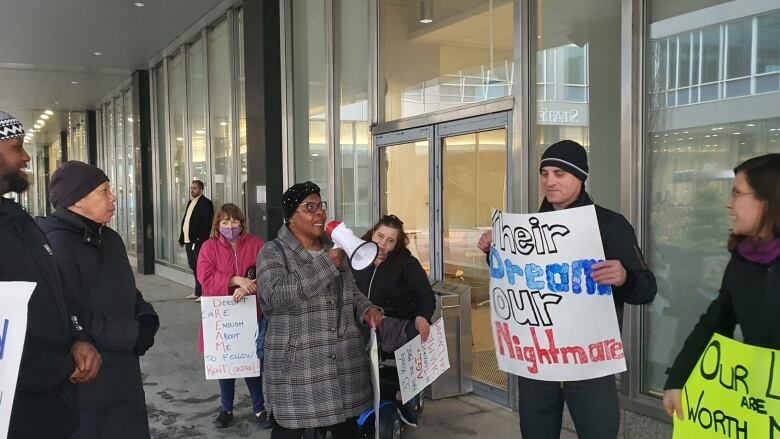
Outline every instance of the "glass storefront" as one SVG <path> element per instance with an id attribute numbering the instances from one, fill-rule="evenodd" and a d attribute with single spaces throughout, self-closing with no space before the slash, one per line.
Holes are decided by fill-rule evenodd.
<path id="1" fill-rule="evenodd" d="M 700 315 L 717 295 L 724 269 L 729 257 L 726 247 L 729 232 L 727 204 L 733 178 L 732 170 L 738 163 L 757 155 L 780 152 L 780 29 L 780 8 L 758 0 L 744 0 L 733 2 L 708 2 L 700 7 L 684 7 L 670 0 L 652 0 L 650 4 L 650 22 L 648 39 L 647 92 L 645 147 L 648 183 L 644 188 L 646 200 L 644 220 L 648 230 L 645 250 L 658 282 L 658 294 L 653 304 L 646 308 L 643 331 L 646 342 L 642 373 L 642 391 L 659 397 L 662 393 L 666 368 L 671 364 Z"/>

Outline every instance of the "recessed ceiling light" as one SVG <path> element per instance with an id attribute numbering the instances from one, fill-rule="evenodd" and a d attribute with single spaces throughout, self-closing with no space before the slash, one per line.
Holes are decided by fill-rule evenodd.
<path id="1" fill-rule="evenodd" d="M 53 111 L 49 109 L 48 109 L 44 111 L 44 113 L 50 116 L 53 115 Z M 54 102 L 57 103 L 59 102 Z"/>
<path id="2" fill-rule="evenodd" d="M 220 122 L 220 125 L 223 126 L 227 126 L 228 124 L 229 123 L 222 121 L 224 122 Z"/>
<path id="3" fill-rule="evenodd" d="M 55 105 L 59 105 L 61 103 L 59 101 L 55 101 L 53 102 Z"/>
<path id="4" fill-rule="evenodd" d="M 71 81 L 69 82 L 73 85 L 77 85 L 79 83 L 76 81 Z"/>
<path id="5" fill-rule="evenodd" d="M 94 52 L 93 53 L 94 56 L 99 56 L 103 55 L 103 53 L 98 51 L 96 51 Z"/>
<path id="6" fill-rule="evenodd" d="M 40 115 L 40 118 L 44 120 L 48 120 L 49 119 L 49 115 L 48 115 L 44 113 Z"/>
<path id="7" fill-rule="evenodd" d="M 43 125 L 46 123 L 41 119 L 38 119 L 36 122 L 36 124 Z"/>
<path id="8" fill-rule="evenodd" d="M 755 127 L 756 125 L 752 123 L 748 123 L 747 125 L 746 123 L 746 126 L 751 127 Z"/>
<path id="9" fill-rule="evenodd" d="M 40 125 L 36 124 L 35 124 L 32 126 L 36 129 L 40 129 L 41 127 Z"/>
<path id="10" fill-rule="evenodd" d="M 144 2 L 139 1 L 135 2 L 132 2 L 133 6 L 138 7 L 145 7 L 146 5 L 146 3 Z"/>

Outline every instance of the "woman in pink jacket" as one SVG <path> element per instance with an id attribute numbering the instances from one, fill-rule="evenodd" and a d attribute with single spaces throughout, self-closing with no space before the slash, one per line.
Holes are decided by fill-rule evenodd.
<path id="1" fill-rule="evenodd" d="M 210 238 L 202 245 L 197 262 L 197 277 L 202 286 L 203 296 L 221 296 L 232 295 L 236 302 L 249 295 L 256 295 L 257 286 L 254 274 L 254 268 L 257 256 L 263 245 L 262 239 L 245 231 L 245 216 L 236 205 L 227 202 L 215 213 Z M 218 429 L 227 427 L 233 419 L 233 403 L 235 391 L 235 379 L 219 379 L 219 385 L 221 396 L 221 410 L 216 422 Z M 267 428 L 269 426 L 264 406 L 261 377 L 244 378 L 252 400 L 254 412 L 258 423 Z M 262 309 L 258 306 L 258 327 L 264 327 Z M 199 351 L 203 352 L 203 334 L 201 329 L 199 340 Z"/>

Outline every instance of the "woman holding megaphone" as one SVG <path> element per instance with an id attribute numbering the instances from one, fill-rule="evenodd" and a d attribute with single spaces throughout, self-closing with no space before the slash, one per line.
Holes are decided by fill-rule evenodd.
<path id="1" fill-rule="evenodd" d="M 423 341 L 427 340 L 430 330 L 430 325 L 436 304 L 435 297 L 427 276 L 420 263 L 411 253 L 408 248 L 408 238 L 404 230 L 402 221 L 396 215 L 385 215 L 363 236 L 363 240 L 372 241 L 379 247 L 379 252 L 373 264 L 361 270 L 354 271 L 355 280 L 361 291 L 369 298 L 372 303 L 382 308 L 389 319 L 383 321 L 379 329 L 380 340 L 384 351 L 389 353 L 401 346 L 389 346 L 385 334 L 392 333 L 397 335 L 393 344 L 397 345 L 410 340 L 420 334 Z M 409 424 L 416 424 L 415 411 L 409 406 L 401 406 L 401 396 L 399 391 L 395 398 L 405 422 Z M 393 331 L 385 326 L 400 323 L 400 331 Z"/>
<path id="2" fill-rule="evenodd" d="M 335 248 L 325 232 L 328 205 L 321 199 L 319 186 L 311 182 L 294 184 L 283 194 L 282 201 L 286 222 L 280 229 L 277 238 L 264 246 L 257 259 L 259 300 L 269 323 L 265 341 L 264 388 L 267 399 L 266 407 L 274 423 L 271 439 L 291 438 L 300 439 L 307 428 L 327 428 L 335 439 L 350 439 L 358 437 L 356 418 L 371 405 L 372 397 L 369 362 L 356 320 L 373 327 L 379 326 L 383 314 L 356 287 L 343 251 Z"/>
<path id="3" fill-rule="evenodd" d="M 731 235 L 728 248 L 733 253 L 725 271 L 719 295 L 700 318 L 668 372 L 663 403 L 668 414 L 683 419 L 683 410 L 681 402 L 681 390 L 714 332 L 732 338 L 735 328 L 739 324 L 745 344 L 772 349 L 780 349 L 780 329 L 775 311 L 780 307 L 780 154 L 769 154 L 750 159 L 737 166 L 730 199 L 727 205 L 731 218 Z"/>

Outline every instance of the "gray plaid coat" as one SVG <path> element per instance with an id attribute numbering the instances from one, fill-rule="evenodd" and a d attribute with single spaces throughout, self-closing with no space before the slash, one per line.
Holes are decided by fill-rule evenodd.
<path id="1" fill-rule="evenodd" d="M 263 384 L 266 408 L 280 425 L 286 428 L 308 428 L 334 425 L 356 416 L 371 406 L 372 396 L 368 355 L 357 326 L 371 304 L 356 286 L 349 268 L 338 270 L 326 253 L 313 257 L 293 235 L 286 226 L 282 226 L 277 239 L 265 245 L 258 256 L 257 265 L 259 290 L 258 299 L 268 321 L 265 349 Z M 333 245 L 326 237 L 324 247 L 326 251 Z"/>

